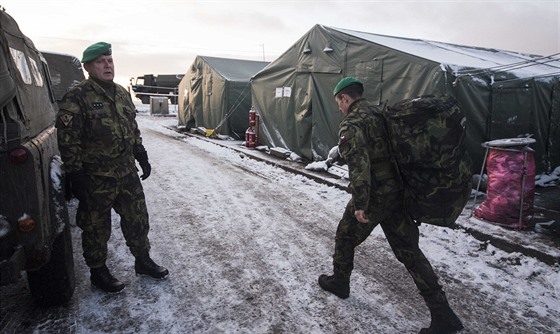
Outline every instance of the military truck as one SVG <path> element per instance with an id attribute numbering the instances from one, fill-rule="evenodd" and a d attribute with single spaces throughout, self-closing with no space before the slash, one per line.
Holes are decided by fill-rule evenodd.
<path id="1" fill-rule="evenodd" d="M 143 104 L 150 104 L 150 96 L 168 96 L 171 104 L 177 104 L 178 94 L 178 85 L 185 74 L 145 74 L 145 75 L 130 79 L 130 86 L 135 93 L 135 97 L 141 100 Z"/>
<path id="2" fill-rule="evenodd" d="M 39 305 L 57 305 L 69 301 L 74 293 L 75 283 L 72 241 L 67 207 L 64 192 L 64 180 L 54 124 L 57 106 L 47 62 L 31 41 L 20 30 L 15 20 L 4 11 L 0 10 L 0 125 L 0 284 L 10 284 L 22 278 L 21 272 L 25 271 L 31 295 Z"/>
<path id="3" fill-rule="evenodd" d="M 84 80 L 85 78 L 81 62 L 78 58 L 72 55 L 48 51 L 41 51 L 48 64 L 50 77 L 56 101 L 60 102 L 65 93 L 72 87 Z"/>

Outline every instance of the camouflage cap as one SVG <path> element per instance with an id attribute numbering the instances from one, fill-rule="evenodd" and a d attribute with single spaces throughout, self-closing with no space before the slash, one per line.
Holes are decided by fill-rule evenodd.
<path id="1" fill-rule="evenodd" d="M 102 55 L 112 55 L 111 44 L 103 42 L 99 42 L 94 44 L 93 44 L 88 47 L 84 50 L 83 55 L 81 62 L 86 63 L 94 60 L 98 57 Z"/>
<path id="2" fill-rule="evenodd" d="M 353 84 L 358 84 L 363 86 L 363 84 L 361 81 L 354 77 L 346 77 L 342 79 L 341 79 L 335 87 L 333 92 L 333 96 L 335 96 L 341 91 L 345 88 Z"/>

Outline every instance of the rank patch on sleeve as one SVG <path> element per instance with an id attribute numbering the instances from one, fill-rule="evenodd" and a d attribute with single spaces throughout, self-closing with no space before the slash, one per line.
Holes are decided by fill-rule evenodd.
<path id="1" fill-rule="evenodd" d="M 60 118 L 60 119 L 65 126 L 68 126 L 72 120 L 73 116 L 69 114 L 63 114 Z"/>

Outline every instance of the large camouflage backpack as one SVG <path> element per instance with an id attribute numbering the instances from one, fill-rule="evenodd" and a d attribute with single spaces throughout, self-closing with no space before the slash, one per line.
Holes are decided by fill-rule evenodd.
<path id="1" fill-rule="evenodd" d="M 448 227 L 452 227 L 465 206 L 470 194 L 471 184 L 471 161 L 465 147 L 466 119 L 455 98 L 451 96 L 437 96 L 428 95 L 404 100 L 383 109 L 383 114 L 387 130 L 391 143 L 391 149 L 398 164 L 405 188 L 405 202 L 409 213 L 416 222 Z"/>

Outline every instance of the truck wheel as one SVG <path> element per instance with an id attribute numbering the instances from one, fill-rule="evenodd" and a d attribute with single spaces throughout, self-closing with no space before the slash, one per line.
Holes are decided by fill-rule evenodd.
<path id="1" fill-rule="evenodd" d="M 29 288 L 34 299 L 39 305 L 46 306 L 53 306 L 62 304 L 68 302 L 71 298 L 74 292 L 75 286 L 75 279 L 73 255 L 72 238 L 69 224 L 66 224 L 63 232 L 54 241 L 50 261 L 44 266 L 36 271 L 28 271 L 27 273 Z"/>
<path id="2" fill-rule="evenodd" d="M 27 271 L 28 282 L 30 289 L 32 295 L 37 304 L 44 306 L 52 306 L 62 304 L 68 302 L 71 298 L 74 292 L 75 286 L 75 278 L 73 254 L 72 239 L 68 210 L 65 199 L 64 186 L 65 182 L 64 177 L 60 172 L 62 162 L 58 156 L 53 158 L 51 163 L 50 208 L 51 217 L 50 221 L 53 226 L 53 231 L 59 231 L 62 226 L 64 230 L 54 238 L 49 261 L 37 271 Z"/>
<path id="3" fill-rule="evenodd" d="M 141 98 L 142 104 L 150 104 L 150 96 L 142 96 Z"/>

